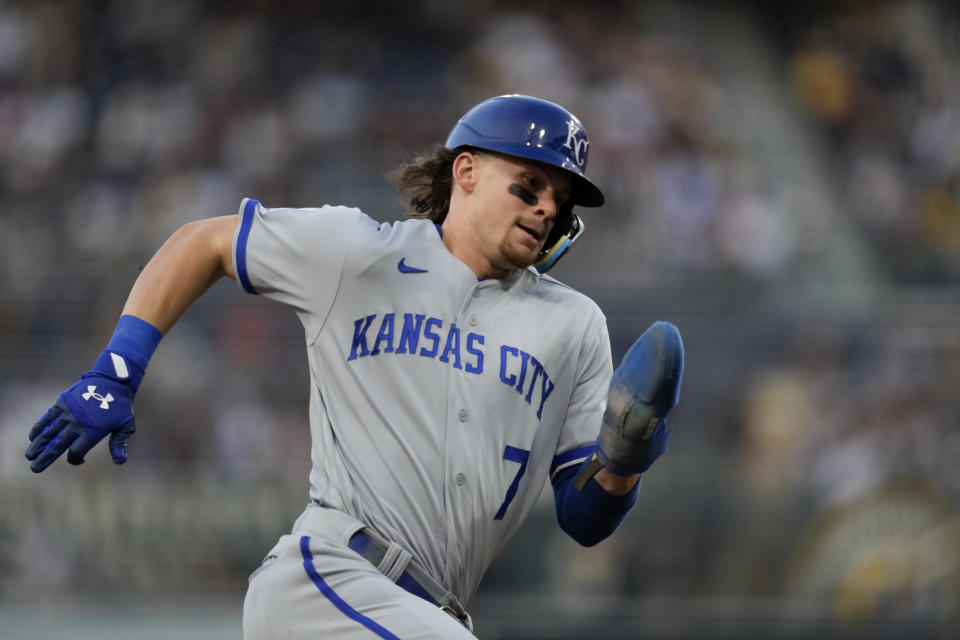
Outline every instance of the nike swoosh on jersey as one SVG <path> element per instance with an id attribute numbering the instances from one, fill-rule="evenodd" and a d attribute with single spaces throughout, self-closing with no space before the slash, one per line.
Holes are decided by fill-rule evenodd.
<path id="1" fill-rule="evenodd" d="M 402 273 L 426 273 L 428 270 L 405 265 L 405 258 L 401 258 L 397 265 L 398 271 Z"/>

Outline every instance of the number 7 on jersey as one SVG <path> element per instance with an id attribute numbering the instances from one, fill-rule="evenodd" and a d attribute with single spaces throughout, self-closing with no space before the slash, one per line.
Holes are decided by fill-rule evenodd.
<path id="1" fill-rule="evenodd" d="M 505 460 L 520 463 L 519 470 L 507 490 L 505 498 L 494 517 L 495 520 L 502 520 L 508 507 L 515 497 L 518 489 L 519 483 L 526 470 L 530 452 L 531 451 L 507 445 L 503 457 Z"/>

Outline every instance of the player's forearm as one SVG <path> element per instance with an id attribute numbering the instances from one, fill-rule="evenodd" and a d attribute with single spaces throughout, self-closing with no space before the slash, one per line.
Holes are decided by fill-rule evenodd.
<path id="1" fill-rule="evenodd" d="M 123 314 L 133 315 L 151 324 L 165 334 L 189 307 L 224 275 L 234 277 L 231 255 L 232 238 L 236 219 L 234 215 L 197 221 L 181 227 L 165 242 L 144 268 L 131 290 L 123 310 Z"/>

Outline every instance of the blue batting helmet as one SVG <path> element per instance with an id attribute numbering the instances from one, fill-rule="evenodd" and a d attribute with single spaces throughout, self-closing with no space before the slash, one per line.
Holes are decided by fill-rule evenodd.
<path id="1" fill-rule="evenodd" d="M 538 161 L 561 168 L 571 174 L 573 179 L 572 204 L 596 208 L 604 203 L 604 196 L 598 187 L 585 177 L 589 148 L 587 135 L 579 119 L 560 105 L 535 97 L 515 94 L 495 97 L 479 103 L 463 115 L 448 135 L 445 146 L 452 150 L 462 146 L 467 146 L 494 151 Z"/>
<path id="2" fill-rule="evenodd" d="M 531 96 L 515 94 L 495 97 L 479 103 L 462 116 L 450 132 L 445 144 L 446 148 L 452 150 L 462 147 L 471 147 L 525 158 L 561 168 L 572 177 L 570 202 L 563 207 L 539 257 L 534 266 L 542 273 L 551 268 L 583 232 L 584 226 L 579 217 L 572 212 L 572 205 L 591 207 L 601 206 L 605 199 L 600 189 L 585 177 L 589 148 L 588 137 L 579 119 L 559 104 Z"/>

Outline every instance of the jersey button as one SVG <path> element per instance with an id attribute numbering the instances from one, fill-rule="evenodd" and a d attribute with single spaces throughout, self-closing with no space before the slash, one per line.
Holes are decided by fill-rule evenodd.
<path id="1" fill-rule="evenodd" d="M 458 486 L 462 486 L 466 481 L 466 477 L 463 473 L 459 473 L 456 477 L 456 483 Z"/>
<path id="2" fill-rule="evenodd" d="M 458 414 L 458 417 L 461 422 L 465 422 L 466 421 L 468 417 L 468 413 L 465 409 L 461 409 Z"/>
<path id="3" fill-rule="evenodd" d="M 474 314 L 469 317 L 469 324 L 472 326 L 476 326 L 477 322 L 478 324 L 478 319 L 476 315 Z"/>

